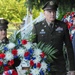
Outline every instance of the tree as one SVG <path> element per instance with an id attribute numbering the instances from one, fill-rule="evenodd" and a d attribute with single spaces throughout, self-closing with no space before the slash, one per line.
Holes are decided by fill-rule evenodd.
<path id="1" fill-rule="evenodd" d="M 0 17 L 6 18 L 7 19 L 11 22 L 22 22 L 22 20 L 24 17 L 24 15 L 25 17 L 27 13 L 27 9 L 28 7 L 28 12 L 33 14 L 33 18 L 36 18 L 39 14 L 40 11 L 42 11 L 42 8 L 44 4 L 48 1 L 50 0 L 0 0 Z M 61 19 L 64 14 L 69 11 L 74 11 L 75 10 L 74 6 L 75 8 L 74 2 L 75 4 L 75 1 L 73 0 L 62 0 L 58 1 L 60 0 L 55 0 L 58 4 L 59 2 L 59 19 Z"/>
<path id="2" fill-rule="evenodd" d="M 23 18 L 26 14 L 26 8 L 24 4 L 25 2 L 25 0 L 0 0 L 0 17 L 6 18 L 7 19 L 11 22 L 21 22 Z"/>
<path id="3" fill-rule="evenodd" d="M 53 0 L 57 2 L 59 6 L 58 10 L 59 14 L 59 19 L 61 19 L 66 12 L 70 12 L 75 10 L 75 3 L 74 5 L 75 1 L 75 0 Z M 27 2 L 29 8 L 32 9 L 35 7 L 37 10 L 41 10 L 39 9 L 42 8 L 43 5 L 48 1 L 50 0 L 32 0 L 34 1 L 30 0 L 27 0 L 28 4 Z"/>

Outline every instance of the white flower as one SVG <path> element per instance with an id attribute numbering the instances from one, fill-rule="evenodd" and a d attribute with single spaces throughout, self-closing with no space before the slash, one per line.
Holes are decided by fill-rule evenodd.
<path id="1" fill-rule="evenodd" d="M 47 62 L 46 64 L 43 60 L 43 62 L 41 62 L 41 67 L 44 71 L 44 73 L 47 69 Z"/>
<path id="2" fill-rule="evenodd" d="M 20 62 L 21 67 L 30 67 L 30 64 L 28 60 L 24 59 L 22 59 L 21 64 Z"/>
<path id="3" fill-rule="evenodd" d="M 26 47 L 27 50 L 31 48 L 32 44 L 31 42 L 26 42 L 28 43 L 23 46 Z"/>
<path id="4" fill-rule="evenodd" d="M 72 36 L 75 32 L 75 29 L 74 28 L 71 32 Z"/>
<path id="5" fill-rule="evenodd" d="M 9 61 L 5 60 L 4 59 L 3 64 L 7 64 L 8 62 Z"/>
<path id="6" fill-rule="evenodd" d="M 34 49 L 34 55 L 36 56 L 40 56 L 40 55 L 42 51 L 39 49 Z"/>
<path id="7" fill-rule="evenodd" d="M 15 47 L 15 44 L 11 42 L 8 44 L 7 45 L 8 49 L 11 49 Z"/>
<path id="8" fill-rule="evenodd" d="M 22 48 L 20 48 L 16 51 L 18 51 L 18 56 L 20 56 L 24 57 L 24 54 L 26 50 Z"/>
<path id="9" fill-rule="evenodd" d="M 35 69 L 31 69 L 31 74 L 34 75 L 39 75 L 40 71 L 38 68 L 33 68 Z"/>
<path id="10" fill-rule="evenodd" d="M 39 56 L 38 58 L 37 56 L 35 60 L 34 58 L 34 63 L 37 63 L 41 61 L 41 57 Z"/>
<path id="11" fill-rule="evenodd" d="M 67 18 L 68 23 L 70 20 L 70 14 Z"/>
<path id="12" fill-rule="evenodd" d="M 14 58 L 11 52 L 7 51 L 5 54 L 5 59 L 8 61 L 13 59 Z"/>

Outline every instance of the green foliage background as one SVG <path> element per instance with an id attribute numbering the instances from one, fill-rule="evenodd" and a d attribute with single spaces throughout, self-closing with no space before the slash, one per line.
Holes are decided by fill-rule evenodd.
<path id="1" fill-rule="evenodd" d="M 16 0 L 0 0 L 0 17 L 6 18 L 7 19 L 11 22 L 21 22 L 21 21 L 26 14 L 26 8 L 24 4 L 25 2 L 26 1 L 22 0 L 20 2 Z"/>
<path id="2" fill-rule="evenodd" d="M 25 15 L 26 17 L 27 11 L 27 6 L 29 10 L 33 15 L 33 18 L 36 18 L 39 14 L 41 10 L 42 12 L 42 9 L 41 9 L 46 2 L 50 0 L 0 0 L 0 17 L 2 17 L 7 19 L 11 22 L 22 22 L 22 20 L 24 17 Z M 58 7 L 59 11 L 58 10 L 59 14 L 59 19 L 61 19 L 63 15 L 67 12 L 74 11 L 75 9 L 75 3 L 74 5 L 75 1 L 73 0 L 53 0 L 56 1 L 59 5 L 59 9 Z"/>
<path id="3" fill-rule="evenodd" d="M 30 8 L 30 6 L 28 6 L 28 4 L 29 2 L 26 1 L 26 0 L 0 0 L 0 18 L 4 18 L 10 21 L 9 22 L 22 22 L 23 19 L 25 15 L 26 16 L 27 13 L 27 7 Z M 36 18 L 39 14 L 40 13 L 40 9 L 39 10 L 35 9 L 35 7 L 33 8 L 32 13 L 33 14 L 33 18 Z M 31 8 L 32 8 L 32 4 L 33 2 L 29 4 L 29 5 L 31 5 Z M 35 6 L 36 6 L 36 5 Z"/>
<path id="4" fill-rule="evenodd" d="M 50 0 L 0 0 L 0 18 L 4 18 L 8 20 L 9 21 L 11 25 L 9 25 L 10 30 L 11 29 L 15 28 L 14 29 L 18 27 L 22 22 L 23 18 L 27 15 L 27 9 L 28 7 L 28 12 L 31 13 L 32 13 L 33 17 L 34 20 L 38 15 L 39 17 L 40 12 L 43 12 L 42 8 L 44 4 L 48 1 Z M 57 2 L 59 6 L 58 11 L 59 14 L 58 19 L 60 19 L 60 21 L 65 13 L 66 15 L 66 12 L 70 12 L 75 11 L 75 3 L 74 5 L 75 1 L 73 0 L 53 0 Z"/>

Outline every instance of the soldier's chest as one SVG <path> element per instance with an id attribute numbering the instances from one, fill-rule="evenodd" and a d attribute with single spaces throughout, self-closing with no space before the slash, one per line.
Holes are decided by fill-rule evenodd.
<path id="1" fill-rule="evenodd" d="M 49 27 L 42 27 L 38 29 L 38 37 L 43 38 L 59 38 L 64 36 L 64 29 L 61 27 L 54 27 L 51 31 Z"/>

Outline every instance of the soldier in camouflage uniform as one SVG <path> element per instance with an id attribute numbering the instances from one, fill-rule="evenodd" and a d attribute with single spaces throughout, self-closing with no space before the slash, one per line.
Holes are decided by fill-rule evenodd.
<path id="1" fill-rule="evenodd" d="M 56 70 L 51 72 L 52 75 L 67 75 L 68 72 L 68 74 L 73 75 L 75 75 L 74 73 L 75 71 L 74 61 L 74 57 L 72 45 L 70 38 L 68 29 L 66 24 L 61 21 L 57 20 L 56 17 L 56 12 L 58 5 L 57 6 L 56 2 L 52 1 L 48 1 L 44 6 L 43 8 L 44 12 L 45 19 L 43 21 L 39 22 L 38 23 L 34 25 L 33 31 L 32 31 L 36 36 L 34 40 L 34 42 L 38 42 L 37 43 L 41 41 L 42 42 L 46 44 L 50 44 L 51 45 L 56 49 L 58 50 L 55 54 L 55 55 L 57 59 L 54 59 L 54 62 L 50 65 L 53 66 L 51 65 L 55 66 L 55 68 Z M 67 52 L 69 63 L 69 71 L 67 72 L 66 69 L 66 65 L 65 60 L 63 54 L 63 44 L 64 42 L 67 48 Z"/>

